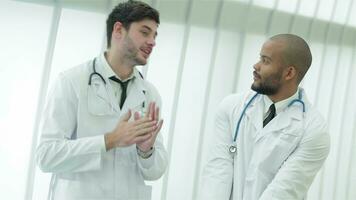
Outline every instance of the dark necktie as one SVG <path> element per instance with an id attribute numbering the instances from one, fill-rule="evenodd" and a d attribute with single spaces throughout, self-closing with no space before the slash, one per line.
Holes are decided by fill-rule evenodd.
<path id="1" fill-rule="evenodd" d="M 120 109 L 122 109 L 122 107 L 125 101 L 127 94 L 127 87 L 130 80 L 128 80 L 124 82 L 120 80 L 114 76 L 111 76 L 110 79 L 120 84 L 122 91 L 120 101 Z"/>
<path id="2" fill-rule="evenodd" d="M 276 109 L 274 104 L 271 104 L 270 108 L 269 106 L 269 112 L 268 116 L 264 119 L 263 123 L 263 127 L 264 127 L 275 117 L 276 113 Z"/>

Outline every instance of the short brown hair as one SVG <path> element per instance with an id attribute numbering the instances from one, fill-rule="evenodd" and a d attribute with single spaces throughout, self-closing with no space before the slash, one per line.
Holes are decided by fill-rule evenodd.
<path id="1" fill-rule="evenodd" d="M 111 46 L 111 40 L 114 24 L 119 21 L 123 24 L 123 27 L 128 30 L 130 27 L 131 23 L 140 21 L 144 19 L 149 19 L 154 20 L 158 25 L 160 22 L 159 15 L 158 11 L 147 4 L 143 2 L 133 0 L 129 0 L 129 1 L 121 3 L 118 4 L 112 11 L 109 15 L 106 22 L 107 41 L 107 45 L 109 49 Z"/>

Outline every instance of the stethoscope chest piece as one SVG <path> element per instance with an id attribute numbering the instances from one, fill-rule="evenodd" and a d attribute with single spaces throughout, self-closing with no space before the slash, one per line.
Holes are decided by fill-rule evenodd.
<path id="1" fill-rule="evenodd" d="M 237 147 L 235 143 L 231 144 L 231 146 L 229 148 L 229 152 L 233 154 L 235 154 L 237 151 Z"/>

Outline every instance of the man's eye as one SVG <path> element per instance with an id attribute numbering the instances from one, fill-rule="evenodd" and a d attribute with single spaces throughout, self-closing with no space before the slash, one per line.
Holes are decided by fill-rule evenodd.
<path id="1" fill-rule="evenodd" d="M 148 36 L 149 33 L 145 31 L 141 31 L 141 32 L 144 36 Z"/>
<path id="2" fill-rule="evenodd" d="M 268 59 L 264 58 L 262 58 L 261 61 L 265 64 L 269 64 L 269 63 Z"/>

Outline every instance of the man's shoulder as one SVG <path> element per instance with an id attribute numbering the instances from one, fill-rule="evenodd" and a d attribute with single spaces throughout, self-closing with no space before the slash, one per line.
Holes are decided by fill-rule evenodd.
<path id="1" fill-rule="evenodd" d="M 153 90 L 157 91 L 157 89 L 154 84 L 147 80 L 142 78 L 142 80 L 141 80 L 144 86 L 147 90 Z"/>
<path id="2" fill-rule="evenodd" d="M 221 101 L 218 107 L 218 110 L 229 113 L 239 109 L 244 103 L 244 102 L 253 97 L 254 93 L 255 95 L 256 93 L 252 91 L 245 91 L 241 92 L 230 94 L 224 97 Z"/>
<path id="3" fill-rule="evenodd" d="M 305 132 L 307 137 L 312 137 L 316 138 L 328 135 L 328 131 L 327 122 L 324 116 L 318 109 L 318 108 L 313 105 L 307 100 L 303 103 L 305 103 L 305 112 L 303 117 L 304 123 Z"/>
<path id="4" fill-rule="evenodd" d="M 222 105 L 238 105 L 242 103 L 251 96 L 252 97 L 255 93 L 252 91 L 244 91 L 242 92 L 241 92 L 230 94 L 224 97 L 222 101 L 219 103 Z"/>
<path id="5" fill-rule="evenodd" d="M 307 119 L 309 125 L 312 126 L 318 125 L 321 126 L 326 126 L 327 123 L 325 118 L 319 110 L 315 107 L 311 105 L 307 108 L 305 116 Z"/>
<path id="6" fill-rule="evenodd" d="M 88 65 L 90 61 L 86 61 L 86 62 L 80 64 L 72 67 L 61 72 L 61 75 L 67 78 L 67 79 L 76 80 L 80 78 L 78 77 L 82 77 L 85 75 L 83 74 L 88 74 Z"/>

